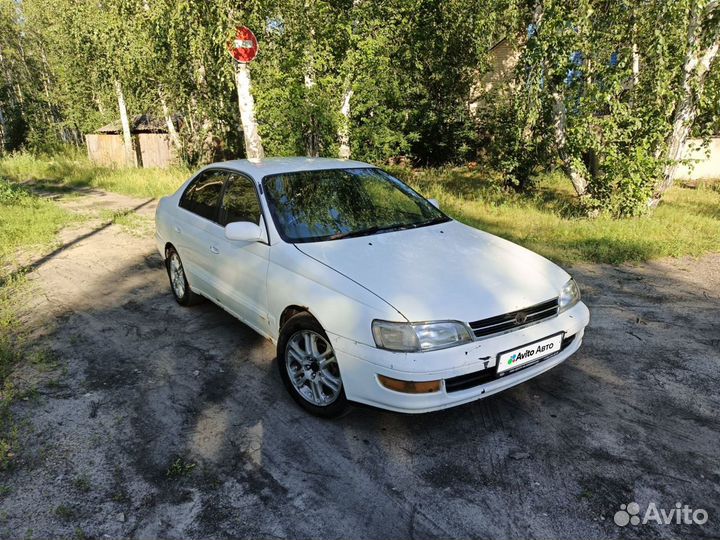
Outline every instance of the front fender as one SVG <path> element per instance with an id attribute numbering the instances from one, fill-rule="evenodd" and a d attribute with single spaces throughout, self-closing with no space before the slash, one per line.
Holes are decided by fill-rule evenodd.
<path id="1" fill-rule="evenodd" d="M 277 243 L 272 246 L 267 279 L 271 335 L 277 340 L 281 315 L 286 308 L 293 305 L 305 307 L 318 321 L 329 334 L 335 334 L 350 340 L 370 346 L 374 346 L 371 328 L 372 319 L 381 319 L 402 321 L 406 319 L 389 304 L 373 293 L 335 270 L 301 252 L 293 244 Z"/>

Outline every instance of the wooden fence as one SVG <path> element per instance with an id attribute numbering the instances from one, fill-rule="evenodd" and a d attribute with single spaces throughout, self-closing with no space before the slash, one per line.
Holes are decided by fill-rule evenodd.
<path id="1" fill-rule="evenodd" d="M 132 136 L 137 159 L 139 166 L 147 168 L 152 167 L 167 167 L 173 164 L 176 156 L 168 135 L 161 133 L 139 133 Z M 91 161 L 98 164 L 108 166 L 125 166 L 125 153 L 122 135 L 114 134 L 94 133 L 85 136 L 88 155 Z"/>

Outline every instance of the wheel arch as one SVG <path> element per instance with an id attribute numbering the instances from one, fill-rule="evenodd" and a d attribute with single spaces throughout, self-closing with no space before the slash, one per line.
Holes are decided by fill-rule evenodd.
<path id="1" fill-rule="evenodd" d="M 286 307 L 282 312 L 278 321 L 278 337 L 280 332 L 287 321 L 294 316 L 301 313 L 306 313 L 313 317 L 320 325 L 324 327 L 316 315 L 306 306 L 293 304 Z"/>

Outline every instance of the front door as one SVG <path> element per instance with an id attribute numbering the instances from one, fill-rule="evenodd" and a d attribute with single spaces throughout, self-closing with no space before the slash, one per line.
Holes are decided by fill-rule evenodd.
<path id="1" fill-rule="evenodd" d="M 263 240 L 251 242 L 230 240 L 225 237 L 223 227 L 229 223 L 245 221 L 255 223 L 265 230 L 256 187 L 254 181 L 240 174 L 231 174 L 226 184 L 221 203 L 218 219 L 218 223 L 210 249 L 212 256 L 217 262 L 215 269 L 220 298 L 224 306 L 249 325 L 264 334 L 268 334 L 267 284 L 266 280 L 269 262 L 269 247 L 266 231 Z"/>

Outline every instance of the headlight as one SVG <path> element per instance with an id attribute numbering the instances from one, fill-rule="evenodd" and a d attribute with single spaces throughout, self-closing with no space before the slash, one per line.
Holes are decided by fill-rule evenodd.
<path id="1" fill-rule="evenodd" d="M 559 313 L 560 313 L 569 309 L 579 302 L 581 297 L 579 288 L 574 279 L 570 279 L 563 287 L 558 298 Z"/>
<path id="2" fill-rule="evenodd" d="M 450 321 L 419 323 L 403 323 L 375 320 L 372 324 L 372 332 L 377 347 L 394 351 L 413 352 L 421 352 L 445 348 L 472 341 L 470 333 L 465 324 L 457 321 Z"/>

